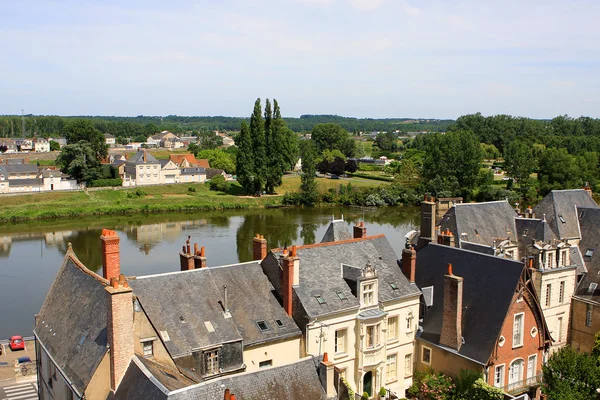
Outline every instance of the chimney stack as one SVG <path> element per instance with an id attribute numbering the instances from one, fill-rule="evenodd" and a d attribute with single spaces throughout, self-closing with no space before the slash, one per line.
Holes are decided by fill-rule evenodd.
<path id="1" fill-rule="evenodd" d="M 442 329 L 439 343 L 443 345 L 459 351 L 462 345 L 462 309 L 463 287 L 463 278 L 454 275 L 452 269 L 452 264 L 448 264 L 448 274 L 444 276 L 443 312 Z"/>
<path id="2" fill-rule="evenodd" d="M 411 246 L 402 250 L 401 263 L 402 271 L 411 284 L 415 282 L 416 266 L 416 250 Z"/>
<path id="3" fill-rule="evenodd" d="M 295 245 L 293 245 L 288 255 L 283 258 L 282 269 L 283 267 L 282 276 L 282 289 L 283 307 L 287 314 L 291 317 L 293 312 L 293 286 L 298 286 L 299 282 L 299 259 L 297 256 L 297 250 Z"/>
<path id="4" fill-rule="evenodd" d="M 355 239 L 358 238 L 363 238 L 367 237 L 367 231 L 365 225 L 364 227 L 364 222 L 359 223 L 353 227 L 353 236 Z"/>
<path id="5" fill-rule="evenodd" d="M 207 263 L 205 255 L 205 250 L 203 245 L 200 249 L 199 251 L 197 248 L 197 244 L 195 244 L 194 247 L 194 265 L 195 269 L 205 268 L 207 267 Z"/>
<path id="6" fill-rule="evenodd" d="M 323 355 L 323 360 L 320 362 L 318 370 L 320 382 L 322 386 L 325 391 L 328 398 L 332 397 L 336 397 L 336 386 L 334 380 L 334 364 L 328 360 L 328 354 L 325 352 Z"/>
<path id="7" fill-rule="evenodd" d="M 434 197 L 430 197 L 425 194 L 424 199 L 421 203 L 421 210 L 420 233 L 418 244 L 419 249 L 423 247 L 434 240 L 435 236 L 435 225 L 436 209 L 436 205 Z"/>
<path id="8" fill-rule="evenodd" d="M 231 398 L 230 389 L 225 389 L 224 396 L 224 400 L 231 400 Z"/>
<path id="9" fill-rule="evenodd" d="M 180 254 L 180 263 L 181 271 L 191 270 L 195 269 L 195 265 L 194 254 L 191 253 L 191 249 L 190 242 L 191 238 L 189 235 L 187 241 L 186 239 L 186 244 L 182 246 L 182 251 Z M 194 246 L 197 247 L 197 245 Z"/>
<path id="10" fill-rule="evenodd" d="M 440 244 L 448 246 L 453 247 L 455 246 L 455 242 L 454 237 L 451 231 L 447 228 L 446 230 L 441 232 L 438 236 L 438 240 L 437 243 Z"/>
<path id="11" fill-rule="evenodd" d="M 117 277 L 111 277 L 110 281 L 110 285 L 105 287 L 108 297 L 108 308 L 107 335 L 110 357 L 110 384 L 113 394 L 117 390 L 126 372 L 134 352 L 133 325 L 133 301 L 132 290 L 122 273 Z"/>
<path id="12" fill-rule="evenodd" d="M 103 273 L 103 277 L 107 280 L 120 275 L 120 251 L 119 247 L 120 239 L 115 230 L 103 229 L 101 237 L 102 257 Z"/>
<path id="13" fill-rule="evenodd" d="M 261 235 L 257 234 L 253 239 L 253 260 L 258 261 L 262 261 L 267 255 L 267 240 Z"/>

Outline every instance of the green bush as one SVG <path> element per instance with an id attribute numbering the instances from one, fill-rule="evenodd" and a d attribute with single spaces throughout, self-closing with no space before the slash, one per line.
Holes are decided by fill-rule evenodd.
<path id="1" fill-rule="evenodd" d="M 348 175 L 354 177 L 358 177 L 366 179 L 376 180 L 388 182 L 393 182 L 394 178 L 393 177 L 389 177 L 376 175 L 365 174 L 359 173 L 348 173 Z"/>
<path id="2" fill-rule="evenodd" d="M 118 187 L 122 186 L 123 180 L 120 178 L 115 178 L 113 179 L 97 179 L 89 182 L 87 186 L 90 187 Z"/>
<path id="3" fill-rule="evenodd" d="M 383 167 L 384 168 L 382 165 L 368 164 L 363 163 L 359 163 L 358 166 L 358 170 L 361 171 L 383 171 Z"/>
<path id="4" fill-rule="evenodd" d="M 191 186 L 189 187 L 188 188 L 188 192 L 190 192 L 195 193 L 196 192 L 196 188 Z"/>
<path id="5" fill-rule="evenodd" d="M 421 395 L 424 400 L 451 400 L 455 387 L 452 378 L 446 375 L 439 373 L 435 374 L 431 374 L 424 377 L 421 384 L 420 391 Z"/>
<path id="6" fill-rule="evenodd" d="M 211 179 L 209 183 L 210 189 L 210 190 L 223 192 L 226 193 L 229 189 L 230 183 L 221 175 L 217 175 Z"/>
<path id="7" fill-rule="evenodd" d="M 361 395 L 361 400 L 368 400 L 369 398 L 369 396 L 367 392 L 363 392 L 362 397 Z"/>
<path id="8" fill-rule="evenodd" d="M 139 188 L 132 192 L 127 192 L 127 197 L 130 198 L 138 198 L 147 196 L 147 193 L 143 190 Z"/>

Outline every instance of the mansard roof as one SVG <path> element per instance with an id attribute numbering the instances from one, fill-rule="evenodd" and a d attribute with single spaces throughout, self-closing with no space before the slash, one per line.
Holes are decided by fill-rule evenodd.
<path id="1" fill-rule="evenodd" d="M 555 234 L 559 239 L 572 238 L 580 238 L 581 234 L 579 230 L 578 217 L 576 207 L 599 208 L 599 207 L 589 194 L 583 189 L 575 189 L 573 190 L 554 190 L 547 194 L 542 200 L 534 209 L 536 216 L 542 218 L 545 216 L 547 222 Z"/>
<path id="2" fill-rule="evenodd" d="M 582 238 L 579 244 L 579 247 L 587 268 L 587 273 L 580 282 L 576 291 L 576 295 L 593 301 L 600 302 L 600 208 L 577 208 L 581 216 L 579 222 Z"/>

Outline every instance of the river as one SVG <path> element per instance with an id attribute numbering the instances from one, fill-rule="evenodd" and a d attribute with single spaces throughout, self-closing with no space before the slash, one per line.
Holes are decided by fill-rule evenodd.
<path id="1" fill-rule="evenodd" d="M 208 267 L 252 260 L 252 237 L 257 233 L 264 235 L 270 248 L 294 244 L 314 243 L 320 241 L 333 215 L 338 219 L 343 216 L 349 227 L 364 218 L 368 235 L 385 234 L 399 256 L 404 244 L 404 234 L 418 226 L 418 210 L 414 208 L 391 207 L 376 209 L 366 209 L 351 207 L 329 207 L 308 209 L 285 208 L 242 211 L 219 211 L 198 213 L 143 215 L 40 222 L 25 224 L 5 225 L 0 228 L 0 340 L 16 334 L 26 336 L 31 335 L 34 323 L 34 316 L 39 310 L 60 266 L 69 242 L 80 260 L 89 268 L 101 273 L 100 235 L 103 228 L 115 229 L 121 238 L 121 271 L 127 275 L 146 275 L 179 270 L 179 252 L 187 237 L 205 248 Z"/>

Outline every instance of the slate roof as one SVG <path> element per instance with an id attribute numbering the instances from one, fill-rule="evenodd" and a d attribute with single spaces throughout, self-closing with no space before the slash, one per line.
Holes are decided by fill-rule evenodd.
<path id="1" fill-rule="evenodd" d="M 355 296 L 356 289 L 355 284 L 342 276 L 342 264 L 359 269 L 363 268 L 369 263 L 375 267 L 379 280 L 379 301 L 387 301 L 416 295 L 420 293 L 416 285 L 410 283 L 401 271 L 397 256 L 384 234 L 360 239 L 354 239 L 338 242 L 330 242 L 296 247 L 299 260 L 299 286 L 293 289 L 300 300 L 304 309 L 309 317 L 314 318 L 319 316 L 359 307 L 359 300 Z M 280 250 L 275 248 L 262 263 L 279 263 Z M 314 296 L 319 295 L 326 301 L 321 305 Z M 336 292 L 341 292 L 345 295 L 345 299 L 341 300 Z M 393 290 L 390 283 L 395 283 L 399 289 Z"/>
<path id="2" fill-rule="evenodd" d="M 517 238 L 519 245 L 519 250 L 520 254 L 524 254 L 525 247 L 531 245 L 533 241 L 541 241 L 545 243 L 550 243 L 552 240 L 557 239 L 546 220 L 535 218 L 527 218 L 517 217 L 515 220 L 517 232 Z"/>
<path id="3" fill-rule="evenodd" d="M 579 223 L 581 230 L 582 238 L 579 244 L 579 247 L 586 265 L 588 273 L 583 278 L 579 284 L 575 295 L 596 301 L 600 301 L 600 209 L 596 208 L 578 208 L 579 212 L 584 211 L 581 219 L 579 219 Z M 595 283 L 598 287 L 592 291 L 588 291 L 591 283 Z"/>
<path id="4" fill-rule="evenodd" d="M 301 335 L 300 330 L 294 322 L 284 311 L 272 293 L 273 288 L 257 261 L 227 266 L 200 269 L 142 277 L 132 280 L 130 284 L 157 331 L 167 331 L 170 338 L 165 344 L 171 354 L 175 357 L 190 353 L 195 349 L 230 341 L 244 340 L 244 346 Z M 225 318 L 223 310 L 224 294 L 223 286 L 227 286 L 228 302 L 231 318 Z M 265 321 L 270 329 L 263 332 L 257 325 L 257 321 Z M 208 331 L 205 321 L 209 321 L 215 332 Z M 282 321 L 282 326 L 277 325 L 276 320 Z M 185 322 L 180 321 L 180 316 L 184 317 Z"/>
<path id="5" fill-rule="evenodd" d="M 9 186 L 13 187 L 24 186 L 43 186 L 43 179 L 39 178 L 34 178 L 36 179 L 10 179 L 8 180 L 9 184 Z"/>
<path id="6" fill-rule="evenodd" d="M 107 350 L 107 295 L 100 277 L 96 276 L 78 261 L 74 254 L 69 250 L 44 302 L 40 312 L 34 332 L 38 339 L 79 391 L 83 393 L 91 379 Z"/>
<path id="7" fill-rule="evenodd" d="M 37 174 L 38 170 L 38 169 L 37 165 L 33 164 L 14 164 L 8 163 L 10 164 L 5 164 L 1 165 L 1 168 L 5 170 L 7 174 L 35 173 Z M 6 161 L 10 161 L 10 158 L 9 160 Z"/>
<path id="8" fill-rule="evenodd" d="M 217 175 L 221 175 L 225 172 L 224 171 L 220 169 L 206 168 L 205 168 L 207 179 L 211 179 L 213 177 Z"/>
<path id="9" fill-rule="evenodd" d="M 153 156 L 148 152 L 144 150 L 140 150 L 135 154 L 128 159 L 126 163 L 133 164 L 159 164 L 159 161 Z M 146 161 L 144 161 L 144 153 L 146 153 Z"/>
<path id="10" fill-rule="evenodd" d="M 343 240 L 352 239 L 353 237 L 348 228 L 347 224 L 342 220 L 333 220 L 330 224 L 321 241 L 321 243 L 329 242 L 333 242 Z"/>
<path id="11" fill-rule="evenodd" d="M 231 393 L 239 400 L 270 400 L 275 399 L 298 400 L 326 400 L 326 396 L 318 378 L 315 361 L 309 357 L 294 363 L 278 367 L 262 369 L 258 371 L 227 376 L 172 391 L 160 389 L 162 385 L 150 371 L 132 362 L 114 398 L 120 400 L 155 399 L 190 400 L 223 400 L 225 389 L 230 389 Z"/>
<path id="12" fill-rule="evenodd" d="M 559 239 L 570 238 L 580 238 L 580 234 L 578 224 L 578 217 L 576 207 L 600 208 L 584 189 L 575 189 L 573 190 L 554 190 L 545 196 L 542 200 L 534 209 L 536 216 L 542 219 L 545 214 L 546 220 L 553 231 Z"/>
<path id="13" fill-rule="evenodd" d="M 442 218 L 440 224 L 442 230 L 449 229 L 454 235 L 457 247 L 461 247 L 461 241 L 466 241 L 487 246 L 492 246 L 495 238 L 507 238 L 516 239 L 515 217 L 518 216 L 507 201 L 491 201 L 493 202 L 455 204 Z"/>
<path id="14" fill-rule="evenodd" d="M 485 365 L 491 355 L 508 311 L 524 267 L 522 263 L 508 259 L 437 244 L 429 244 L 417 253 L 416 268 L 416 283 L 422 289 L 433 285 L 433 303 L 424 317 L 420 338 L 435 345 L 439 345 L 443 311 L 444 276 L 448 271 L 448 263 L 452 263 L 454 275 L 463 277 L 463 292 L 462 331 L 465 342 L 457 353 Z"/>
<path id="15" fill-rule="evenodd" d="M 206 172 L 205 168 L 201 167 L 189 167 L 185 168 L 182 168 L 180 174 L 183 175 L 191 175 L 202 174 L 206 174 Z"/>

